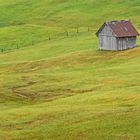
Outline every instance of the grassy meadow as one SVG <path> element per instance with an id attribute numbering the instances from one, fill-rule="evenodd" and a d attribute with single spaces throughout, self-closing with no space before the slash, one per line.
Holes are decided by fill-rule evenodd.
<path id="1" fill-rule="evenodd" d="M 75 0 L 29 0 L 0 0 L 0 48 L 3 52 L 0 52 L 0 140 L 139 140 L 140 138 L 140 58 L 140 41 L 138 37 L 138 47 L 134 49 L 117 52 L 99 51 L 97 48 L 98 44 L 95 32 L 104 21 L 118 19 L 131 19 L 135 26 L 140 32 L 140 20 L 139 16 L 140 10 L 140 4 L 139 0 Z"/>

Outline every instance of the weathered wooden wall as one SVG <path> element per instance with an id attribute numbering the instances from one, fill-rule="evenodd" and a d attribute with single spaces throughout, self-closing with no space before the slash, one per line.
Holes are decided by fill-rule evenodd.
<path id="1" fill-rule="evenodd" d="M 120 50 L 123 50 L 136 47 L 136 37 L 127 37 L 125 38 L 117 38 L 117 44 L 118 48 L 116 49 Z"/>
<path id="2" fill-rule="evenodd" d="M 109 26 L 105 25 L 103 29 L 101 31 L 98 36 L 99 42 L 99 49 L 104 50 L 117 50 L 117 40 L 114 34 L 110 28 Z"/>

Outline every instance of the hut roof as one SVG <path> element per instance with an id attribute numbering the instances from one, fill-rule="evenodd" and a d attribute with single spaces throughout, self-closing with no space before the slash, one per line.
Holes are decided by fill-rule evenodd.
<path id="1" fill-rule="evenodd" d="M 96 34 L 97 36 L 99 33 L 105 25 L 107 25 L 111 28 L 113 32 L 116 36 L 117 37 L 127 37 L 138 36 L 139 34 L 135 28 L 129 20 L 120 20 L 122 21 L 117 21 L 105 22 L 101 27 Z"/>

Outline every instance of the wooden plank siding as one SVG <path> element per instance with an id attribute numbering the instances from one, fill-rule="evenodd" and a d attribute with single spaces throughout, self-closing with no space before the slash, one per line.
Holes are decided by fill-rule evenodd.
<path id="1" fill-rule="evenodd" d="M 104 50 L 117 50 L 117 40 L 114 33 L 112 31 L 110 27 L 106 25 L 105 25 L 101 31 L 98 36 L 99 42 L 99 49 Z"/>
<path id="2" fill-rule="evenodd" d="M 125 38 L 117 38 L 117 42 L 118 50 L 123 50 L 136 47 L 136 37 L 127 37 Z"/>

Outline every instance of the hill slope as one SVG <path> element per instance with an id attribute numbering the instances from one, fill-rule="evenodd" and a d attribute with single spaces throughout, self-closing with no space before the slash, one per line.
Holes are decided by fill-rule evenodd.
<path id="1" fill-rule="evenodd" d="M 131 0 L 99 0 L 101 1 L 93 0 L 66 0 L 68 1 L 63 0 L 59 1 L 53 0 L 50 1 L 46 0 L 29 0 L 31 1 L 25 0 L 0 0 L 0 34 L 1 38 L 0 39 L 0 49 L 8 50 L 27 46 L 41 42 L 47 39 L 49 35 L 54 36 L 54 34 L 63 33 L 67 30 L 71 30 L 72 28 L 83 27 L 87 28 L 88 26 L 95 32 L 104 21 L 108 20 L 127 19 L 131 19 L 138 29 L 140 26 L 140 21 L 138 17 L 138 13 L 140 12 L 139 1 L 137 0 L 129 1 Z"/>
<path id="2" fill-rule="evenodd" d="M 23 140 L 62 139 L 75 140 L 80 139 L 103 140 L 140 140 L 140 122 L 140 67 L 139 63 L 140 59 L 140 48 L 119 52 L 106 52 L 97 50 L 97 39 L 94 34 L 96 30 L 104 20 L 114 19 L 132 19 L 139 31 L 139 6 L 140 2 L 137 0 L 131 1 L 117 0 L 102 0 L 98 1 L 92 0 L 87 1 L 79 0 L 76 1 L 72 0 L 67 1 L 63 0 L 50 0 L 52 1 L 42 0 L 39 1 L 35 0 L 30 1 L 22 0 L 0 0 L 0 12 L 4 14 L 0 15 L 1 26 L 0 31 L 0 37 L 1 48 L 13 50 L 5 51 L 0 54 L 0 139 L 7 140 Z M 88 32 L 88 26 L 90 26 L 90 32 Z M 79 27 L 79 33 L 77 33 L 77 27 Z M 69 35 L 67 36 L 66 30 L 68 30 Z M 51 40 L 49 40 L 48 36 L 51 36 Z"/>

